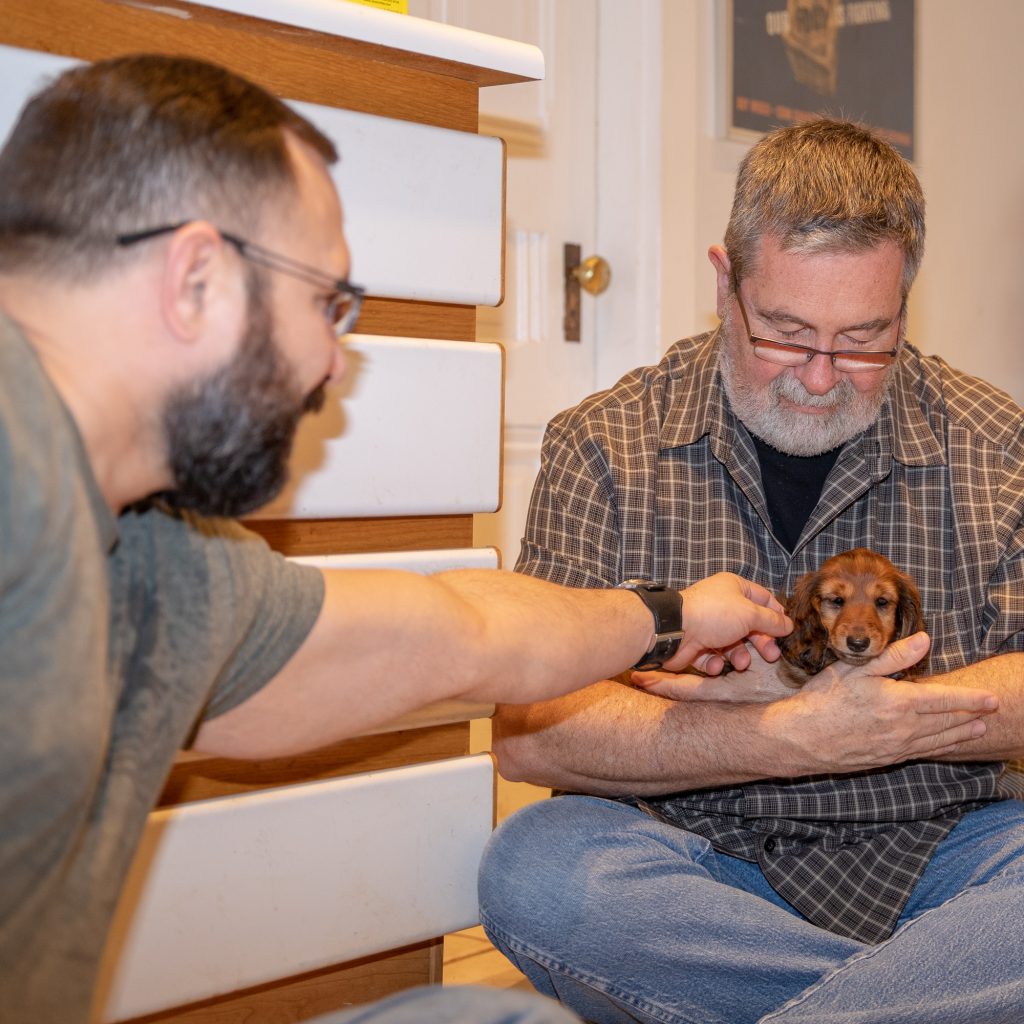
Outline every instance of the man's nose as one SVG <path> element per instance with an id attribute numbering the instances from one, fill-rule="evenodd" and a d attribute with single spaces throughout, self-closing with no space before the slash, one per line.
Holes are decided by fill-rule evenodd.
<path id="1" fill-rule="evenodd" d="M 796 374 L 797 378 L 808 392 L 815 395 L 824 395 L 831 391 L 841 378 L 841 374 L 834 368 L 830 355 L 823 353 L 818 353 L 810 361 L 797 369 Z"/>

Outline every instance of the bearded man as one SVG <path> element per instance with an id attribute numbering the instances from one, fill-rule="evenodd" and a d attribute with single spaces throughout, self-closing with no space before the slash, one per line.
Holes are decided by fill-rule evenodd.
<path id="1" fill-rule="evenodd" d="M 681 637 L 682 598 L 677 591 L 572 591 L 501 572 L 456 572 L 427 577 L 401 572 L 322 571 L 290 563 L 230 519 L 269 500 L 283 486 L 295 425 L 323 402 L 323 384 L 344 375 L 342 337 L 355 322 L 363 292 L 351 282 L 341 203 L 330 176 L 333 142 L 276 97 L 221 67 L 182 57 L 137 54 L 70 69 L 29 101 L 0 154 L 0 780 L 0 1002 L 5 1020 L 49 1024 L 87 1022 L 108 925 L 142 830 L 178 749 L 185 745 L 219 756 L 260 759 L 313 749 L 440 698 L 533 700 L 558 694 L 650 658 L 681 669 L 703 649 L 749 638 L 769 658 L 791 625 L 768 590 L 725 574 L 687 591 L 687 638 Z M 358 1021 L 565 1022 L 574 1018 L 546 999 L 487 991 L 436 989 L 356 1012 Z M 984 710 L 966 700 L 956 721 L 931 713 L 929 731 L 954 741 Z"/>
<path id="2" fill-rule="evenodd" d="M 1019 778 L 1001 763 L 1024 755 L 1024 411 L 1005 394 L 917 350 L 905 337 L 907 297 L 924 253 L 924 199 L 912 168 L 886 142 L 851 122 L 819 120 L 766 135 L 742 161 L 724 246 L 710 248 L 721 327 L 709 334 L 676 343 L 657 366 L 642 368 L 551 421 L 516 571 L 572 586 L 605 587 L 634 576 L 676 586 L 727 568 L 780 592 L 839 552 L 862 546 L 880 551 L 917 582 L 932 643 L 926 671 L 913 683 L 838 664 L 794 692 L 763 662 L 717 680 L 641 672 L 629 687 L 610 681 L 552 702 L 498 708 L 494 745 L 503 775 L 573 792 L 525 809 L 493 837 L 481 874 L 482 919 L 491 936 L 536 985 L 592 1022 L 754 1023 L 1015 1021 L 1024 1006 L 1024 978 L 1019 970 L 1024 824 Z M 993 690 L 1001 701 L 984 734 L 952 747 L 893 744 L 887 714 L 922 689 L 954 684 Z M 707 651 L 697 667 L 718 670 L 722 659 Z"/>

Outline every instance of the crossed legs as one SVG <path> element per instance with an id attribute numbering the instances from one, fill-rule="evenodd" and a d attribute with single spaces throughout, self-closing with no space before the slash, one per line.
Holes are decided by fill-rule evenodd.
<path id="1" fill-rule="evenodd" d="M 715 852 L 703 838 L 661 823 L 631 807 L 601 798 L 561 797 L 528 807 L 503 824 L 491 840 L 480 871 L 481 920 L 492 939 L 541 992 L 558 998 L 590 1022 L 680 1024 L 900 1024 L 1017 1024 L 1024 1009 L 1024 803 L 1008 801 L 969 814 L 943 843 L 918 886 L 893 938 L 873 947 L 829 933 L 806 922 L 767 885 L 757 866 Z"/>

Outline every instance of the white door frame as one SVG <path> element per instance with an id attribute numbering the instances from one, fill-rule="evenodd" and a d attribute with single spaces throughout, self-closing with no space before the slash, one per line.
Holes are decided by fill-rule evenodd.
<path id="1" fill-rule="evenodd" d="M 631 368 L 656 361 L 664 346 L 661 336 L 662 134 L 663 0 L 598 0 L 597 205 L 594 222 L 598 253 L 610 262 L 613 276 L 610 290 L 595 301 L 602 304 L 596 322 L 596 381 L 598 388 L 608 387 Z M 584 315 L 591 311 L 584 296 Z"/>

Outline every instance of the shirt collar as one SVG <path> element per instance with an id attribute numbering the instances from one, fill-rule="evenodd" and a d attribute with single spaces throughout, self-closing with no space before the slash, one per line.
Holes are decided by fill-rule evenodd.
<path id="1" fill-rule="evenodd" d="M 927 391 L 922 353 L 909 343 L 905 343 L 897 363 L 891 387 L 882 411 L 883 416 L 888 416 L 888 423 L 880 416 L 873 429 L 883 431 L 890 438 L 894 459 L 904 465 L 941 465 L 946 463 L 945 448 L 930 421 L 931 411 L 925 403 Z"/>
<path id="2" fill-rule="evenodd" d="M 711 332 L 679 342 L 670 349 L 663 362 L 668 380 L 668 404 L 661 430 L 660 446 L 663 450 L 692 444 L 709 434 L 720 438 L 733 432 L 736 421 L 725 399 L 718 369 L 718 353 L 721 327 Z"/>

